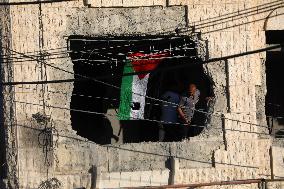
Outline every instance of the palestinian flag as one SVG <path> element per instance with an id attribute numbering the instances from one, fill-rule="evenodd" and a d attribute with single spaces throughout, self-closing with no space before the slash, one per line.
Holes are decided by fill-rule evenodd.
<path id="1" fill-rule="evenodd" d="M 120 102 L 118 116 L 118 120 L 129 120 L 144 119 L 145 99 L 146 94 L 147 90 L 147 86 L 150 73 L 127 76 L 123 76 L 122 79 L 121 89 L 120 96 Z M 161 63 L 163 58 L 168 56 L 168 53 L 158 54 L 152 54 L 134 53 L 129 55 L 124 66 L 123 74 L 137 72 L 150 71 L 154 69 Z"/>

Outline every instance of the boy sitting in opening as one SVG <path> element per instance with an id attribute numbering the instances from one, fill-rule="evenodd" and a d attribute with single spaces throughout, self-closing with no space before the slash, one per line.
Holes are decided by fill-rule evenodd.
<path id="1" fill-rule="evenodd" d="M 194 114 L 195 108 L 195 106 L 199 100 L 200 92 L 197 88 L 195 84 L 189 84 L 188 88 L 185 94 L 181 96 L 178 109 L 177 110 L 182 123 L 187 125 L 181 125 L 182 129 L 182 139 L 186 138 L 187 136 L 188 131 L 188 127 Z"/>

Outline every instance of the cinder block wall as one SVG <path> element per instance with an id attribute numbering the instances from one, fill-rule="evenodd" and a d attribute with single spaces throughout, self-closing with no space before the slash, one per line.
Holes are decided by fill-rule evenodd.
<path id="1" fill-rule="evenodd" d="M 165 163 L 169 156 L 177 156 L 180 160 L 180 169 L 175 179 L 175 183 L 192 183 L 239 179 L 264 178 L 269 178 L 271 173 L 269 150 L 272 144 L 265 128 L 229 120 L 234 119 L 257 124 L 265 125 L 264 105 L 265 85 L 265 71 L 264 67 L 265 53 L 251 55 L 205 65 L 204 69 L 212 80 L 214 84 L 214 92 L 216 96 L 215 113 L 222 113 L 227 118 L 223 123 L 227 132 L 222 131 L 222 120 L 219 116 L 213 117 L 211 127 L 199 136 L 187 141 L 179 143 L 147 143 L 120 145 L 113 147 L 104 147 L 88 142 L 78 136 L 71 128 L 70 111 L 49 107 L 54 106 L 69 108 L 73 83 L 38 85 L 26 85 L 14 87 L 5 94 L 6 99 L 13 94 L 15 103 L 5 105 L 15 110 L 11 115 L 17 124 L 14 134 L 9 134 L 11 145 L 16 145 L 15 155 L 18 174 L 10 175 L 9 179 L 15 178 L 14 183 L 21 188 L 37 188 L 41 182 L 53 177 L 59 179 L 62 184 L 62 188 L 92 187 L 92 166 L 101 167 L 103 172 L 120 172 L 162 170 L 166 169 Z M 208 46 L 209 58 L 219 57 L 235 54 L 265 47 L 265 30 L 274 29 L 283 29 L 283 16 L 274 16 L 281 14 L 282 8 L 272 11 L 279 3 L 263 1 L 220 1 L 214 2 L 206 0 L 196 1 L 191 0 L 185 1 L 180 0 L 168 1 L 170 7 L 165 7 L 167 1 L 156 0 L 144 1 L 90 1 L 90 8 L 85 7 L 82 0 L 76 1 L 37 5 L 11 5 L 5 15 L 9 18 L 6 22 L 6 33 L 2 31 L 2 36 L 10 35 L 10 43 L 5 44 L 12 50 L 32 55 L 52 49 L 56 51 L 67 46 L 67 38 L 71 35 L 101 36 L 106 35 L 127 35 L 143 33 L 157 34 L 160 30 L 169 31 L 173 30 L 178 26 L 185 29 L 188 17 L 189 26 L 195 26 L 195 30 L 201 32 L 202 39 L 208 39 Z M 10 71 L 12 75 L 5 74 L 6 80 L 23 81 L 53 80 L 75 78 L 71 74 L 46 66 L 32 57 L 25 57 L 21 62 L 15 59 L 9 67 L 1 67 L 6 71 Z M 29 126 L 37 129 L 43 127 L 31 117 L 38 112 L 48 114 L 52 120 L 48 124 L 55 126 L 60 136 L 53 136 L 54 148 L 45 151 L 38 143 L 38 132 L 21 126 Z M 44 59 L 45 62 L 72 72 L 73 66 L 70 57 L 58 59 Z M 255 11 L 250 8 L 262 5 L 266 8 Z M 276 167 L 280 170 L 284 166 L 280 163 Z M 6 117 L 7 123 L 12 119 Z M 20 55 L 15 53 L 9 57 Z M 112 187 L 120 187 L 119 183 Z M 272 16 L 267 19 L 268 14 Z M 49 165 L 45 163 L 46 159 Z"/>

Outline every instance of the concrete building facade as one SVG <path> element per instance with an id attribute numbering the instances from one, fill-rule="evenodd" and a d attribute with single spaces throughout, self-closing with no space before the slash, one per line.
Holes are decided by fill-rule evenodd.
<path id="1" fill-rule="evenodd" d="M 172 184 L 206 183 L 220 181 L 254 179 L 274 179 L 284 177 L 284 146 L 283 141 L 270 134 L 267 124 L 265 111 L 266 82 L 266 51 L 246 55 L 242 54 L 267 47 L 266 32 L 284 30 L 284 1 L 242 0 L 220 0 L 216 1 L 204 0 L 101 0 L 46 2 L 26 4 L 25 1 L 11 1 L 2 0 L 0 4 L 0 54 L 1 72 L 2 88 L 2 114 L 3 119 L 1 131 L 2 138 L 0 147 L 1 157 L 1 179 L 3 187 L 14 189 L 48 188 L 49 187 L 66 189 L 75 188 L 110 188 L 167 185 Z M 74 82 L 46 83 L 13 85 L 9 82 L 65 80 L 76 78 L 73 68 L 74 63 L 69 54 L 70 36 L 102 37 L 102 38 L 126 36 L 164 35 L 176 36 L 178 32 L 187 37 L 197 33 L 203 41 L 207 41 L 206 51 L 208 55 L 205 61 L 220 57 L 224 58 L 203 65 L 204 72 L 211 81 L 215 100 L 210 121 L 200 135 L 181 142 L 147 142 L 120 144 L 99 145 L 80 136 L 72 128 L 70 106 Z M 258 184 L 230 186 L 212 186 L 207 188 L 259 188 Z M 284 182 L 267 183 L 268 188 L 284 188 Z M 231 55 L 239 55 L 235 57 L 227 57 Z M 170 159 L 175 166 L 171 166 Z"/>

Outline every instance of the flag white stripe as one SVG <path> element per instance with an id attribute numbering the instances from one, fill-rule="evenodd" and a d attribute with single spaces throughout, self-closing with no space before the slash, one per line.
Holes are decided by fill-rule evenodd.
<path id="1" fill-rule="evenodd" d="M 130 119 L 144 119 L 145 100 L 146 93 L 147 91 L 147 87 L 149 76 L 149 74 L 147 74 L 143 79 L 139 79 L 138 75 L 134 75 L 133 77 L 132 88 L 132 103 L 136 102 L 140 103 L 140 108 L 139 110 L 135 110 L 131 109 L 130 114 Z"/>

